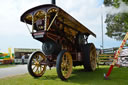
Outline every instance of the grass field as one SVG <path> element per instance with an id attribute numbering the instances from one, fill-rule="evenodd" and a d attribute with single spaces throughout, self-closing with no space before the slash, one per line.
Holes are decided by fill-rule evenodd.
<path id="1" fill-rule="evenodd" d="M 15 65 L 9 64 L 5 65 L 0 65 L 0 68 L 6 68 L 11 67 L 15 67 Z"/>
<path id="2" fill-rule="evenodd" d="M 43 77 L 38 78 L 34 78 L 32 77 L 28 74 L 21 75 L 12 77 L 8 77 L 6 78 L 0 79 L 0 85 L 128 85 L 128 68 L 114 68 L 112 72 L 112 73 L 109 78 L 111 79 L 109 80 L 104 80 L 103 75 L 103 74 L 107 72 L 109 67 L 107 66 L 99 66 L 101 67 L 95 70 L 97 71 L 93 72 L 85 72 L 83 71 L 83 67 L 74 67 L 73 70 L 71 77 L 66 81 L 61 81 L 57 76 L 56 69 L 48 70 L 46 72 Z"/>

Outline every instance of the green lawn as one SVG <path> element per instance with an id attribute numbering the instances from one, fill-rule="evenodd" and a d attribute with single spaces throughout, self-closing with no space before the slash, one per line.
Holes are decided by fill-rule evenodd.
<path id="1" fill-rule="evenodd" d="M 4 68 L 13 67 L 16 65 L 8 64 L 6 65 L 0 65 L 0 68 Z"/>
<path id="2" fill-rule="evenodd" d="M 103 74 L 107 72 L 109 67 L 107 66 L 100 66 L 100 68 L 99 68 L 94 72 L 85 72 L 83 71 L 83 67 L 77 67 L 73 68 L 73 71 L 71 77 L 66 81 L 61 81 L 57 76 L 56 69 L 48 70 L 46 72 L 43 77 L 37 78 L 38 79 L 32 77 L 28 74 L 26 74 L 18 76 L 11 77 L 0 79 L 0 85 L 128 85 L 128 68 L 114 68 L 112 72 L 112 73 L 109 78 L 111 79 L 109 80 L 104 80 L 103 75 Z"/>

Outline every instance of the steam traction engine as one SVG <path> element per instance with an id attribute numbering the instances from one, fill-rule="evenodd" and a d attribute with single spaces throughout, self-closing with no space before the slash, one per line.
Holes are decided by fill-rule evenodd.
<path id="1" fill-rule="evenodd" d="M 41 42 L 42 44 L 42 51 L 37 51 L 31 54 L 30 58 L 29 56 L 28 66 L 28 70 L 30 74 L 34 77 L 41 77 L 44 73 L 46 71 L 46 67 L 49 66 L 50 68 L 54 66 L 56 66 L 58 77 L 63 80 L 65 80 L 69 78 L 71 73 L 72 73 L 72 66 L 84 65 L 84 69 L 88 71 L 94 71 L 96 68 L 96 51 L 95 47 L 93 43 L 88 43 L 88 36 L 90 35 L 94 35 L 92 36 L 96 37 L 96 35 L 80 23 L 67 13 L 63 10 L 55 5 L 51 4 L 47 4 L 45 5 L 41 5 L 28 10 L 21 16 L 21 21 L 25 23 L 26 23 L 27 27 L 31 26 L 32 29 L 29 29 L 30 33 L 32 34 L 33 38 Z"/>

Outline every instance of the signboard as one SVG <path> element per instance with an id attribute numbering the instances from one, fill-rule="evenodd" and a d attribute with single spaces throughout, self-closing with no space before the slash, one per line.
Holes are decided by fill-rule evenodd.
<path id="1" fill-rule="evenodd" d="M 14 48 L 14 52 L 29 52 L 40 51 L 40 49 L 36 49 L 24 48 Z"/>
<path id="2" fill-rule="evenodd" d="M 40 51 L 40 49 L 36 49 L 26 48 L 14 48 L 14 56 L 15 54 L 14 63 L 16 63 L 21 64 L 22 62 L 21 56 L 22 58 L 23 54 L 25 56 L 24 63 L 27 63 L 29 57 L 31 53 L 35 52 L 36 51 Z"/>

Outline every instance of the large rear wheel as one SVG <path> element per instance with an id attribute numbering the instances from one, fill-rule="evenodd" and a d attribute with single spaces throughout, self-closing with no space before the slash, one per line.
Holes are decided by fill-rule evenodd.
<path id="1" fill-rule="evenodd" d="M 96 49 L 93 43 L 89 43 L 83 46 L 83 52 L 84 56 L 83 57 L 83 61 L 84 69 L 87 71 L 94 71 L 96 68 Z"/>
<path id="2" fill-rule="evenodd" d="M 41 65 L 41 61 L 42 62 L 46 61 L 46 59 L 43 53 L 39 51 L 35 51 L 37 52 L 32 53 L 30 57 L 29 56 L 28 67 L 28 71 L 30 74 L 31 75 L 34 77 L 41 77 L 44 73 L 46 70 L 46 65 Z"/>
<path id="3" fill-rule="evenodd" d="M 70 53 L 64 50 L 62 50 L 57 57 L 56 66 L 58 76 L 61 80 L 65 80 L 69 78 L 72 72 L 72 57 Z"/>

